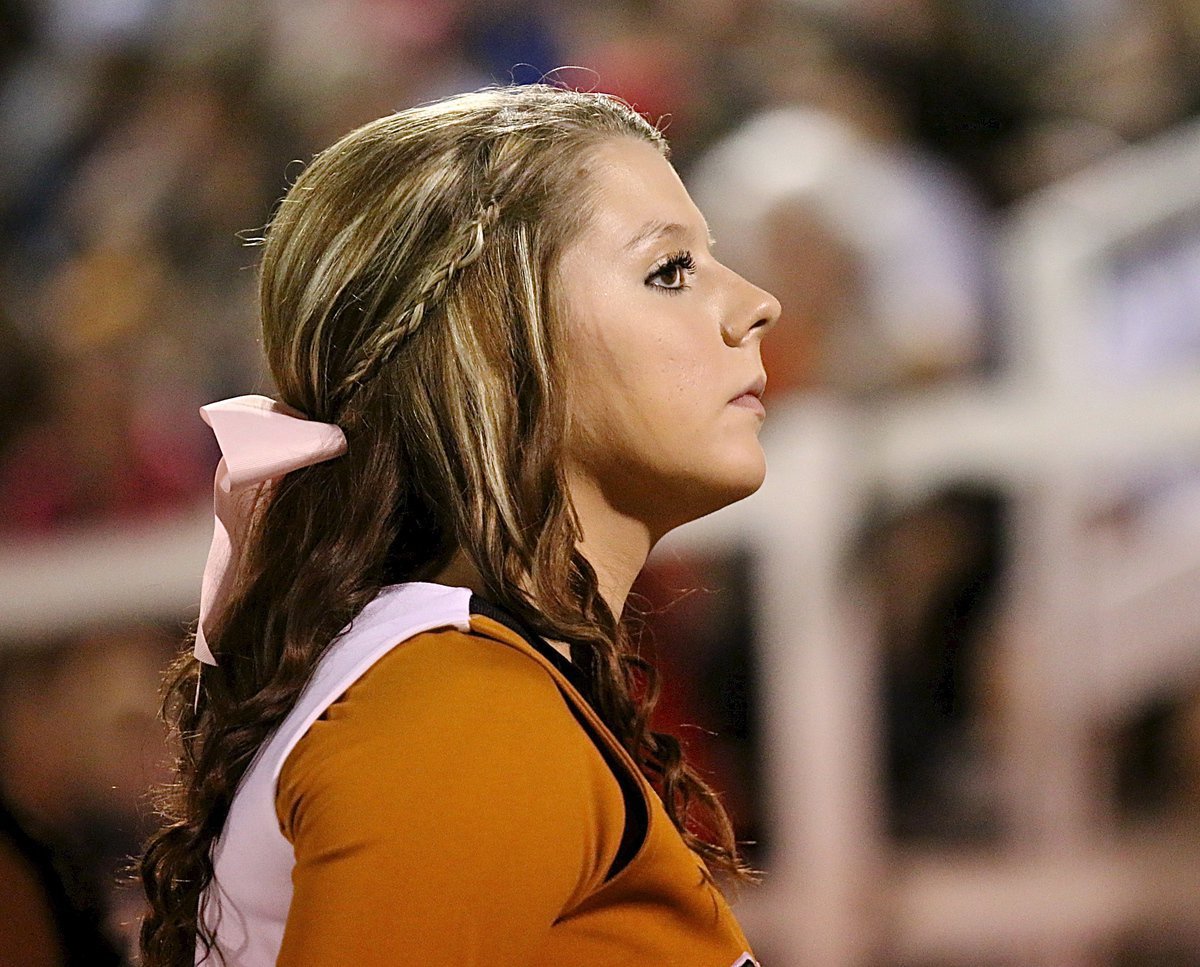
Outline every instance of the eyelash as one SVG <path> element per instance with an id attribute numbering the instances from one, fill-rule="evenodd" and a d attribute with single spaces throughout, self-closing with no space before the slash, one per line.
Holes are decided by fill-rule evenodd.
<path id="1" fill-rule="evenodd" d="M 671 274 L 672 270 L 682 269 L 689 275 L 695 272 L 695 261 L 691 253 L 687 251 L 681 251 L 673 254 L 650 274 L 646 281 L 648 285 L 655 278 L 665 277 Z M 651 287 L 669 294 L 675 294 L 687 290 L 691 286 L 684 284 L 673 287 L 657 285 Z"/>

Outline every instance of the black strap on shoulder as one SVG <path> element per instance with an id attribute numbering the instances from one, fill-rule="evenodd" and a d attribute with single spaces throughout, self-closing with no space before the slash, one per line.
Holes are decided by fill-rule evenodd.
<path id="1" fill-rule="evenodd" d="M 493 619 L 515 632 L 536 650 L 554 664 L 594 707 L 591 672 L 589 668 L 570 660 L 522 621 L 503 607 L 472 593 L 470 601 L 470 611 Z"/>
<path id="2" fill-rule="evenodd" d="M 568 707 L 601 754 L 621 789 L 625 807 L 626 820 L 620 844 L 605 878 L 606 883 L 629 864 L 647 838 L 649 822 L 646 800 L 637 781 L 609 745 L 595 733 L 594 727 L 572 701 L 567 701 Z M 473 593 L 470 602 L 470 612 L 493 619 L 516 633 L 560 670 L 595 710 L 591 669 L 583 667 L 570 660 L 509 611 Z"/>

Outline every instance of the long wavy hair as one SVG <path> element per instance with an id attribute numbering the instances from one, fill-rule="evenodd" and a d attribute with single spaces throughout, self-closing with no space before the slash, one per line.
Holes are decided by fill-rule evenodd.
<path id="1" fill-rule="evenodd" d="M 400 112 L 358 128 L 316 156 L 283 197 L 264 235 L 259 292 L 263 345 L 279 399 L 314 419 L 340 425 L 350 446 L 345 456 L 288 474 L 259 496 L 239 569 L 208 641 L 220 664 L 206 670 L 196 703 L 198 664 L 185 652 L 169 674 L 163 710 L 179 746 L 176 780 L 163 794 L 164 825 L 149 841 L 139 863 L 149 907 L 140 932 L 145 967 L 192 964 L 198 941 L 211 951 L 215 939 L 197 921 L 198 904 L 213 875 L 212 851 L 240 780 L 258 749 L 289 712 L 327 646 L 383 586 L 401 581 L 434 579 L 460 549 L 481 574 L 487 595 L 546 637 L 569 643 L 591 663 L 597 711 L 658 792 L 675 827 L 704 861 L 707 879 L 717 870 L 736 883 L 759 878 L 740 858 L 729 818 L 714 791 L 687 764 L 678 739 L 649 727 L 660 684 L 654 667 L 635 653 L 627 625 L 605 605 L 594 570 L 577 549 L 582 533 L 567 490 L 562 453 L 568 423 L 560 352 L 565 313 L 555 281 L 558 257 L 595 210 L 588 175 L 589 150 L 613 136 L 643 139 L 670 156 L 662 133 L 619 98 L 537 84 L 489 87 Z"/>

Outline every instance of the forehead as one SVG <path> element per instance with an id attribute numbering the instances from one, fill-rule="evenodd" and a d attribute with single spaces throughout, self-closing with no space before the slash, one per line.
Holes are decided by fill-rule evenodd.
<path id="1" fill-rule="evenodd" d="M 635 251 L 639 243 L 649 244 L 661 226 L 676 223 L 703 237 L 707 232 L 705 220 L 687 192 L 673 166 L 649 143 L 632 138 L 614 138 L 592 149 L 586 169 L 594 202 L 594 210 L 588 231 L 594 241 L 602 240 L 614 250 Z"/>

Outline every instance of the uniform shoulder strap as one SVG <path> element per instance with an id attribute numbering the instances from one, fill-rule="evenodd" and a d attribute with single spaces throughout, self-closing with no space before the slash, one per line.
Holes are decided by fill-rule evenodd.
<path id="1" fill-rule="evenodd" d="M 613 748 L 620 743 L 610 729 L 603 729 L 605 736 L 576 703 L 573 697 L 566 695 L 568 706 L 580 725 L 593 741 L 621 789 L 625 807 L 625 825 L 620 844 L 605 878 L 606 882 L 616 876 L 637 854 L 649 834 L 649 805 L 642 787 L 645 780 L 632 774 L 629 766 Z M 570 660 L 517 617 L 502 607 L 473 593 L 470 600 L 470 613 L 489 618 L 514 632 L 564 676 L 588 704 L 595 719 L 605 722 L 594 702 L 593 674 L 590 665 L 582 665 Z"/>

